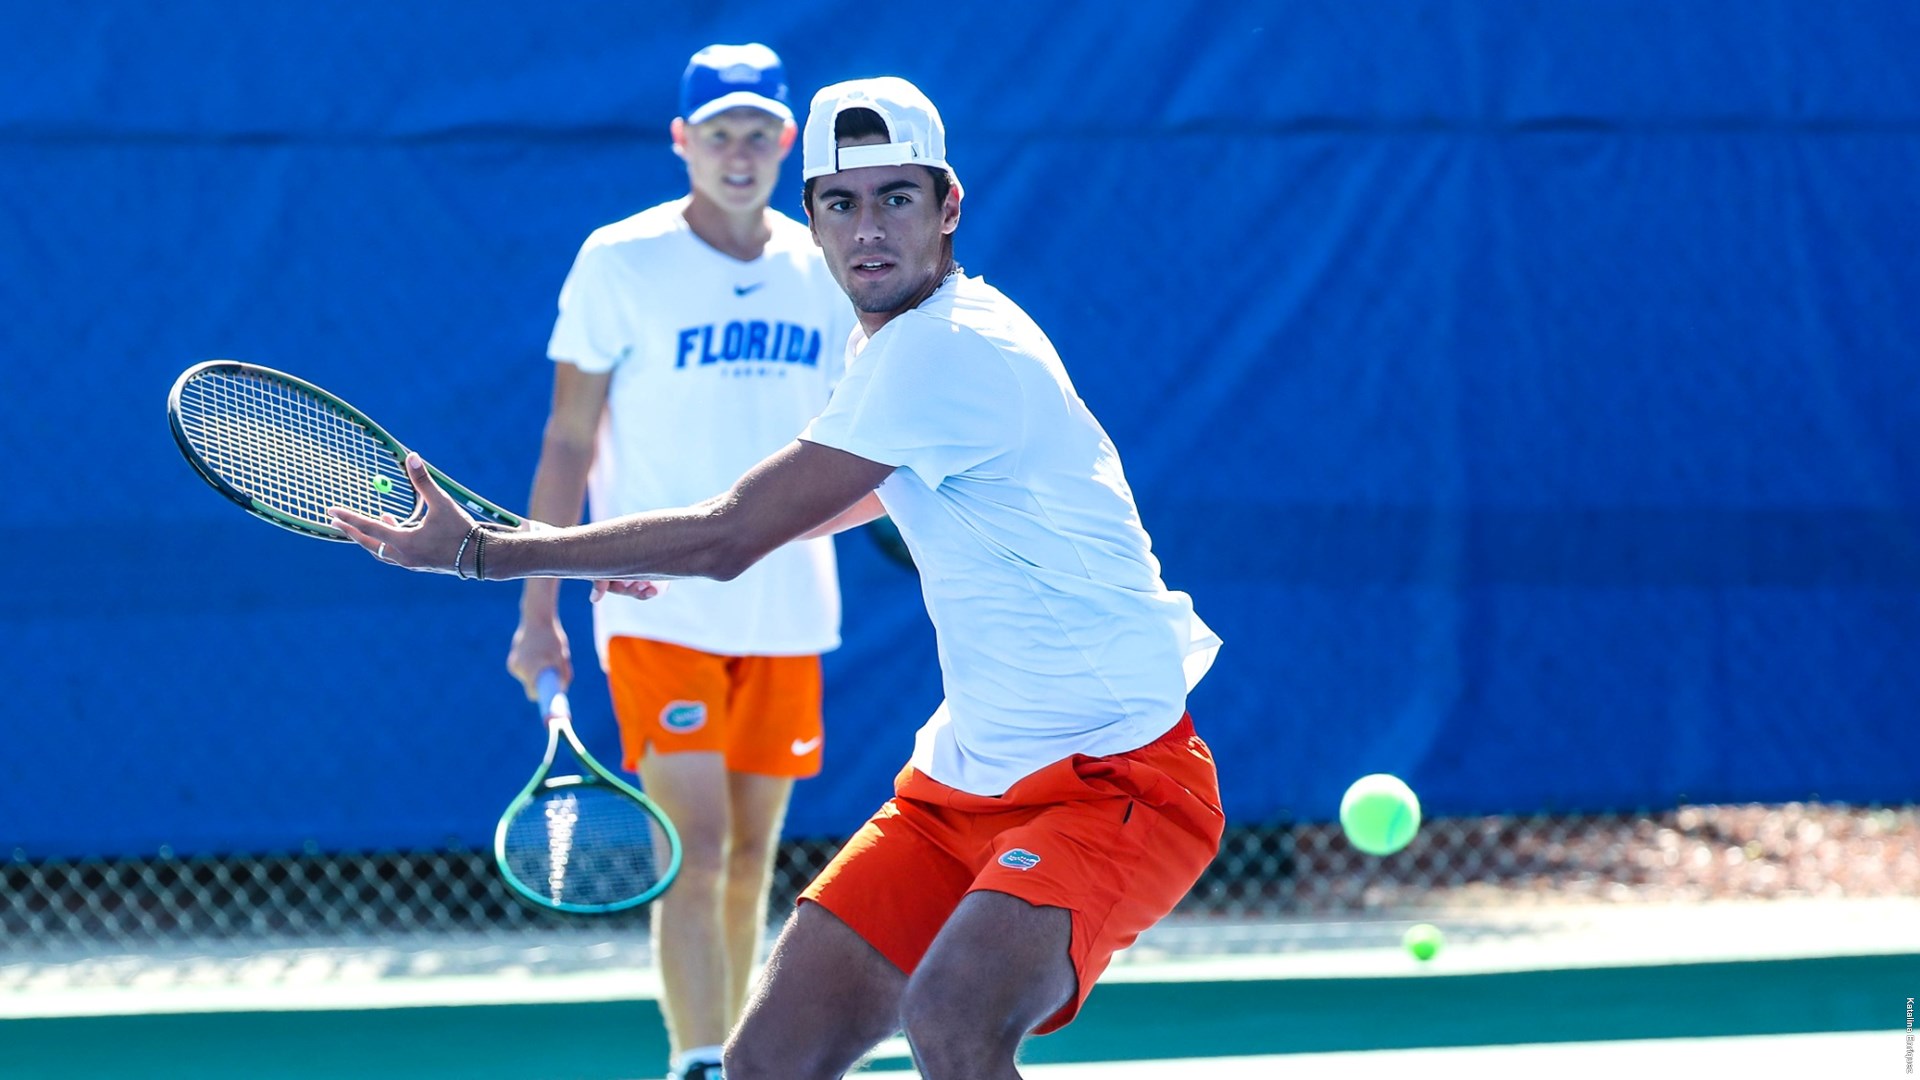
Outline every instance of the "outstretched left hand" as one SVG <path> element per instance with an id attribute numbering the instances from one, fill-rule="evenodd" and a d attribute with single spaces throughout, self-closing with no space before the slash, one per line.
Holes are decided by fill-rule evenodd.
<path id="1" fill-rule="evenodd" d="M 330 507 L 327 512 L 337 526 L 353 540 L 382 561 L 413 570 L 449 574 L 456 573 L 455 558 L 475 520 L 433 480 L 420 454 L 410 452 L 404 466 L 422 509 L 404 523 L 389 514 L 376 519 L 344 507 Z"/>

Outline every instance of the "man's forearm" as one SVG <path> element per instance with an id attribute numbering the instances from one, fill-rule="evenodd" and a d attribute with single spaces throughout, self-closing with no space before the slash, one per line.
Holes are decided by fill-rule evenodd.
<path id="1" fill-rule="evenodd" d="M 589 525 L 476 535 L 472 553 L 454 556 L 462 571 L 494 580 L 524 578 L 648 579 L 699 577 L 730 581 L 774 549 L 836 519 L 874 491 L 894 469 L 843 451 L 796 440 L 753 467 L 727 492 L 690 507 L 643 512 Z M 374 543 L 385 539 L 373 532 L 362 543 Z"/>
<path id="2" fill-rule="evenodd" d="M 480 569 L 489 580 L 525 578 L 660 579 L 699 577 L 730 581 L 765 553 L 747 550 L 738 540 L 738 530 L 728 527 L 721 500 L 715 499 L 694 507 L 638 513 L 603 522 L 524 533 L 510 532 L 494 533 L 485 538 Z M 535 584 L 529 581 L 529 600 Z"/>

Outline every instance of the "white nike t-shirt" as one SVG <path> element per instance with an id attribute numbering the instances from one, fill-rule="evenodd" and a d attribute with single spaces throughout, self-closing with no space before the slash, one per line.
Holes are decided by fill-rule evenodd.
<path id="1" fill-rule="evenodd" d="M 1166 589 L 1114 446 L 1075 391 L 1049 339 L 1016 304 L 978 278 L 950 280 L 920 307 L 894 318 L 869 340 L 855 332 L 846 376 L 802 438 L 898 468 L 877 490 L 920 569 L 924 599 L 936 632 L 946 700 L 918 733 L 912 764 L 938 781 L 975 794 L 998 796 L 1027 774 L 1074 754 L 1105 755 L 1139 748 L 1174 727 L 1184 712 L 1186 693 L 1209 668 L 1220 641 L 1196 616 L 1189 596 Z"/>
<path id="2" fill-rule="evenodd" d="M 749 468 L 793 439 L 825 404 L 841 373 L 854 318 L 852 307 L 828 271 L 805 225 L 772 211 L 772 237 L 760 257 L 748 263 L 734 259 L 701 242 L 684 221 L 685 197 L 598 229 L 585 241 L 562 290 L 548 356 L 591 373 L 613 373 L 588 486 L 590 520 L 693 504 L 725 491 Z M 611 636 L 642 637 L 726 655 L 809 655 L 839 645 L 840 605 L 831 539 L 786 544 L 731 582 L 686 579 L 651 601 L 609 596 L 594 607 L 596 636 L 603 661 Z"/>

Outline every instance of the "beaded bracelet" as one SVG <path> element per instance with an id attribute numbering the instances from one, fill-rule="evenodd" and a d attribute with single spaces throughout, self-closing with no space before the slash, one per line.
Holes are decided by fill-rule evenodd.
<path id="1" fill-rule="evenodd" d="M 487 536 L 488 530 L 476 526 L 480 531 L 475 546 L 475 567 L 474 580 L 484 580 L 484 548 Z"/>
<path id="2" fill-rule="evenodd" d="M 465 553 L 469 545 L 480 531 L 480 527 L 476 522 L 467 532 L 463 539 L 457 552 L 453 565 L 454 572 L 461 580 L 466 580 L 467 576 L 462 569 Z M 478 555 L 476 551 L 476 579 L 478 566 Z"/>

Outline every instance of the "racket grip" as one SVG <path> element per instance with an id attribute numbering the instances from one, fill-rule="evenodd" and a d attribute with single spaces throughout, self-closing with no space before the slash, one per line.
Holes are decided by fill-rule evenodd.
<path id="1" fill-rule="evenodd" d="M 556 668 L 545 668 L 536 677 L 536 687 L 541 715 L 544 719 L 562 715 L 570 718 L 570 706 Z"/>

